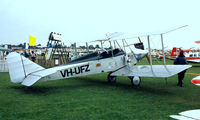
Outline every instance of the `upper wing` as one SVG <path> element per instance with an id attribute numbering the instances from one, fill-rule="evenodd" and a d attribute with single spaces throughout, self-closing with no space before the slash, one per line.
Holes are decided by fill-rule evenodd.
<path id="1" fill-rule="evenodd" d="M 125 67 L 120 69 L 110 75 L 115 76 L 131 76 L 148 77 L 169 77 L 174 75 L 191 67 L 191 65 L 151 65 L 153 66 L 149 65 L 139 65 L 129 66 L 129 65 Z"/>

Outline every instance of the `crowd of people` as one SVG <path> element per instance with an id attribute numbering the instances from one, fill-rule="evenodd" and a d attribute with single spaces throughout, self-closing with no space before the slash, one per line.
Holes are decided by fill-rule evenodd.
<path id="1" fill-rule="evenodd" d="M 25 56 L 23 57 L 30 58 L 34 63 L 36 60 L 36 53 L 33 51 L 29 52 L 28 53 L 25 49 L 23 55 Z"/>

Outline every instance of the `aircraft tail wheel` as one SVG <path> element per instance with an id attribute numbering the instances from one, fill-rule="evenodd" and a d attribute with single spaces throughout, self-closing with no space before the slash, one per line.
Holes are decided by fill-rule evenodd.
<path id="1" fill-rule="evenodd" d="M 134 76 L 130 76 L 129 78 L 131 81 L 131 85 L 134 86 L 139 86 L 141 81 L 141 78 L 137 76 L 132 77 Z"/>
<path id="2" fill-rule="evenodd" d="M 107 78 L 109 83 L 115 83 L 116 81 L 116 76 L 111 76 L 111 73 L 109 73 Z"/>

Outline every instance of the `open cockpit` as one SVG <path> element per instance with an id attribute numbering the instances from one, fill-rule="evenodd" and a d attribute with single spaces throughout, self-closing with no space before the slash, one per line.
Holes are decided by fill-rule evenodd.
<path id="1" fill-rule="evenodd" d="M 81 63 L 82 62 L 91 61 L 103 59 L 107 58 L 114 57 L 125 54 L 126 53 L 122 50 L 118 48 L 111 50 L 97 51 L 87 54 L 75 59 L 68 62 L 67 64 Z"/>

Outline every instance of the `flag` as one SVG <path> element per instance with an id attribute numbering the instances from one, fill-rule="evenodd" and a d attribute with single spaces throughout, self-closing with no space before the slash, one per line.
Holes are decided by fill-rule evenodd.
<path id="1" fill-rule="evenodd" d="M 29 46 L 36 46 L 36 37 L 34 37 L 30 35 L 29 38 Z"/>

